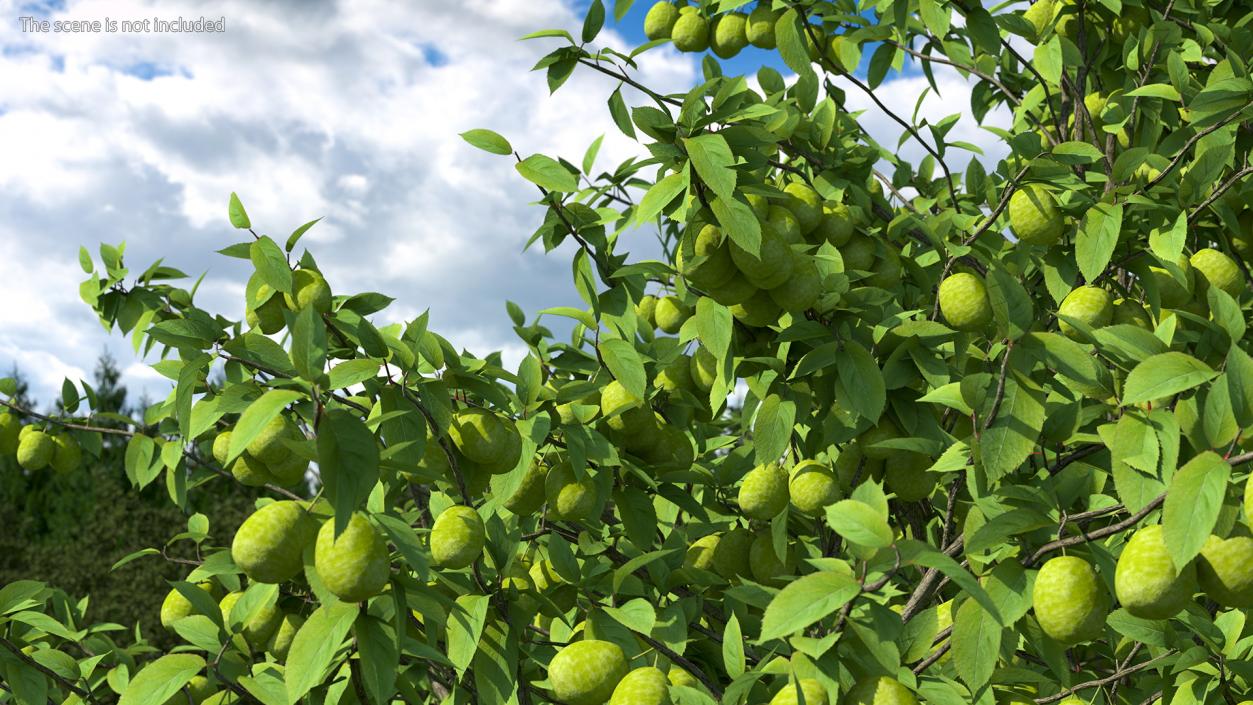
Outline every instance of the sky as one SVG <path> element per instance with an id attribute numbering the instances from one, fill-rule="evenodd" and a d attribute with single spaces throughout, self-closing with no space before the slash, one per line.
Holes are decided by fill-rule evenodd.
<path id="1" fill-rule="evenodd" d="M 381 0 L 220 2 L 207 14 L 202 3 L 140 0 L 66 0 L 62 2 L 0 2 L 0 302 L 0 371 L 18 366 L 45 407 L 59 392 L 63 378 L 89 379 L 97 357 L 106 349 L 118 360 L 131 394 L 163 399 L 172 387 L 118 333 L 107 333 L 78 296 L 80 245 L 94 254 L 101 243 L 126 243 L 127 265 L 137 274 L 158 258 L 194 277 L 206 274 L 197 294 L 197 305 L 228 317 L 241 318 L 248 264 L 213 252 L 242 239 L 226 220 L 229 193 L 238 192 L 258 232 L 282 239 L 306 220 L 324 218 L 303 239 L 336 292 L 378 291 L 397 300 L 376 322 L 407 320 L 429 309 L 432 329 L 480 356 L 499 349 L 513 365 L 525 351 L 512 332 L 504 301 L 513 300 L 531 316 L 541 308 L 580 304 L 569 275 L 569 250 L 523 249 L 542 216 L 533 187 L 516 173 L 509 159 L 476 150 L 457 135 L 471 128 L 490 128 L 504 135 L 523 156 L 542 152 L 578 163 L 592 140 L 605 135 L 596 167 L 607 170 L 644 149 L 614 127 L 605 104 L 616 84 L 593 71 L 579 71 L 552 96 L 542 73 L 529 70 L 558 40 L 517 41 L 538 28 L 580 29 L 587 0 Z M 28 16 L 54 20 L 193 19 L 204 15 L 227 22 L 224 33 L 23 32 L 17 18 Z M 662 92 L 683 91 L 700 81 L 699 55 L 680 54 L 667 44 L 640 55 L 637 79 Z M 936 119 L 968 107 L 970 86 L 953 72 L 938 71 L 942 96 L 929 96 L 921 113 Z M 626 51 L 642 43 L 642 19 L 652 0 L 639 0 L 619 25 L 613 19 L 595 43 Z M 879 94 L 896 112 L 909 115 L 926 83 L 914 69 L 886 81 Z M 870 110 L 866 123 L 884 146 L 894 147 L 898 130 L 854 89 L 845 107 Z M 1006 152 L 995 137 L 965 118 L 949 136 L 984 146 L 989 166 Z M 787 74 L 777 56 L 751 49 L 725 65 L 726 72 L 753 72 L 764 60 Z M 654 236 L 640 232 L 627 235 L 623 246 L 642 257 L 651 254 Z M 909 144 L 900 153 L 916 162 L 922 150 Z M 1004 126 L 1009 116 L 995 113 L 985 121 Z"/>

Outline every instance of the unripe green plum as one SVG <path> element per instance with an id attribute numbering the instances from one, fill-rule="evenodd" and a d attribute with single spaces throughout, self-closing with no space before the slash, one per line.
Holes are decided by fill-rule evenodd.
<path id="1" fill-rule="evenodd" d="M 741 512 L 747 517 L 764 521 L 771 519 L 785 509 L 789 501 L 788 478 L 787 472 L 775 462 L 755 467 L 744 476 L 738 492 L 738 500 Z"/>
<path id="2" fill-rule="evenodd" d="M 676 266 L 686 279 L 701 289 L 715 288 L 728 282 L 737 272 L 731 257 L 727 241 L 720 229 L 713 225 L 704 225 L 693 239 L 682 242 L 676 251 Z"/>
<path id="3" fill-rule="evenodd" d="M 880 444 L 900 437 L 902 433 L 890 417 L 884 416 L 877 424 L 861 434 L 857 441 L 863 453 L 868 460 L 878 460 L 885 461 L 892 457 L 897 451 L 891 448 L 876 447 Z"/>
<path id="4" fill-rule="evenodd" d="M 53 470 L 61 474 L 73 472 L 80 466 L 82 458 L 82 450 L 80 445 L 74 437 L 68 434 L 58 434 L 52 438 L 55 445 L 54 453 L 50 464 Z"/>
<path id="5" fill-rule="evenodd" d="M 1010 199 L 1008 206 L 1010 225 L 1020 243 L 1047 246 L 1053 245 L 1060 240 L 1064 226 L 1063 216 L 1056 200 L 1052 194 L 1037 184 L 1026 184 L 1014 192 Z"/>
<path id="6" fill-rule="evenodd" d="M 695 385 L 702 391 L 709 391 L 717 377 L 717 358 L 703 346 L 698 346 L 690 359 L 690 377 Z"/>
<path id="7" fill-rule="evenodd" d="M 179 620 L 195 613 L 193 604 L 178 590 L 172 588 L 167 594 L 163 601 L 160 611 L 160 621 L 162 626 L 168 630 L 173 629 L 173 624 Z M 211 593 L 203 582 L 196 585 L 197 589 L 203 590 L 207 595 Z"/>
<path id="8" fill-rule="evenodd" d="M 983 281 L 976 275 L 965 272 L 959 272 L 949 276 L 939 285 L 938 296 L 940 309 L 945 319 L 951 327 L 957 330 L 974 332 L 986 330 L 993 320 L 993 310 Z"/>
<path id="9" fill-rule="evenodd" d="M 471 460 L 484 466 L 493 474 L 508 472 L 516 466 L 521 454 L 521 437 L 511 419 L 503 419 L 491 411 L 476 407 L 466 407 L 455 412 L 449 428 L 449 436 L 458 450 Z"/>
<path id="10" fill-rule="evenodd" d="M 713 561 L 720 539 L 719 534 L 710 534 L 702 537 L 693 542 L 686 551 L 684 563 L 686 567 L 709 571 L 714 570 Z"/>
<path id="11" fill-rule="evenodd" d="M 746 26 L 746 37 L 751 45 L 763 49 L 772 50 L 776 48 L 776 40 L 775 27 L 780 14 L 772 9 L 768 3 L 762 3 L 749 14 Z"/>
<path id="12" fill-rule="evenodd" d="M 695 460 L 695 452 L 686 434 L 678 427 L 658 420 L 651 442 L 644 444 L 642 448 L 632 444 L 627 448 L 648 461 L 658 473 L 688 470 Z"/>
<path id="13" fill-rule="evenodd" d="M 720 15 L 713 20 L 710 32 L 710 47 L 715 55 L 723 59 L 730 59 L 739 53 L 748 43 L 746 32 L 747 17 L 744 13 L 728 12 Z"/>
<path id="14" fill-rule="evenodd" d="M 815 237 L 820 238 L 839 248 L 847 243 L 854 233 L 854 226 L 848 206 L 842 203 L 823 205 L 823 214 L 814 233 Z"/>
<path id="15" fill-rule="evenodd" d="M 228 430 L 220 433 L 215 437 L 212 446 L 212 456 L 218 464 L 225 467 L 229 454 L 229 449 L 232 432 Z"/>
<path id="16" fill-rule="evenodd" d="M 297 453 L 291 452 L 287 457 L 276 463 L 267 465 L 267 469 L 277 484 L 284 487 L 293 485 L 305 479 L 310 461 Z"/>
<path id="17" fill-rule="evenodd" d="M 1240 293 L 1246 287 L 1241 271 L 1234 261 L 1223 252 L 1210 248 L 1200 250 L 1192 255 L 1189 261 L 1192 266 L 1201 276 L 1200 281 L 1216 287 L 1228 294 L 1238 298 Z"/>
<path id="18" fill-rule="evenodd" d="M 791 504 L 804 514 L 811 516 L 820 516 L 827 507 L 840 499 L 841 493 L 838 479 L 831 468 L 815 460 L 803 460 L 792 469 L 788 485 Z"/>
<path id="19" fill-rule="evenodd" d="M 1058 309 L 1060 330 L 1065 335 L 1073 339 L 1082 338 L 1079 330 L 1060 317 L 1065 316 L 1081 321 L 1092 328 L 1100 328 L 1110 324 L 1113 314 L 1113 300 L 1108 291 L 1094 286 L 1080 286 L 1071 291 L 1063 300 Z"/>
<path id="20" fill-rule="evenodd" d="M 512 495 L 502 502 L 503 507 L 518 516 L 527 516 L 536 512 L 542 507 L 545 501 L 545 481 L 548 471 L 548 466 L 540 461 L 532 461 L 523 477 L 522 482 Z"/>
<path id="21" fill-rule="evenodd" d="M 230 466 L 230 472 L 235 479 L 245 486 L 258 487 L 270 484 L 277 484 L 277 479 L 269 472 L 269 468 L 246 452 L 240 455 Z"/>
<path id="22" fill-rule="evenodd" d="M 46 467 L 51 463 L 56 451 L 56 445 L 52 437 L 43 431 L 33 430 L 20 439 L 16 455 L 16 459 L 19 465 L 27 470 L 34 471 L 40 470 Z"/>
<path id="23" fill-rule="evenodd" d="M 799 705 L 801 701 L 797 693 L 798 688 L 803 693 L 804 705 L 825 705 L 829 702 L 826 688 L 817 679 L 807 678 L 801 678 L 794 682 L 786 683 L 771 699 L 769 705 Z"/>
<path id="24" fill-rule="evenodd" d="M 1102 632 L 1108 610 L 1108 597 L 1095 572 L 1087 562 L 1076 556 L 1061 556 L 1050 559 L 1042 566 L 1037 576 L 1032 595 L 1036 618 L 1046 635 L 1067 646 L 1096 639 Z"/>
<path id="25" fill-rule="evenodd" d="M 318 534 L 315 550 L 315 569 L 318 576 L 329 591 L 345 602 L 361 602 L 383 591 L 390 576 L 389 556 L 386 544 L 379 530 L 361 513 L 354 513 L 340 536 L 335 537 L 335 523 L 333 518 L 324 523 Z"/>
<path id="26" fill-rule="evenodd" d="M 274 604 L 268 604 L 255 611 L 253 615 L 242 623 L 240 632 L 250 647 L 255 650 L 262 650 L 282 622 L 282 613 Z M 223 597 L 219 604 L 222 613 L 223 619 L 229 626 L 231 613 L 236 603 L 244 592 L 232 592 Z"/>
<path id="27" fill-rule="evenodd" d="M 674 360 L 659 371 L 654 380 L 654 385 L 658 388 L 671 393 L 682 391 L 694 392 L 696 387 L 691 372 L 692 361 L 688 356 L 680 354 Z"/>
<path id="28" fill-rule="evenodd" d="M 279 626 L 269 641 L 266 650 L 279 662 L 284 662 L 290 650 L 294 637 L 306 620 L 300 614 L 285 614 Z"/>
<path id="29" fill-rule="evenodd" d="M 1024 11 L 1023 18 L 1030 22 L 1034 30 L 1034 36 L 1030 37 L 1032 42 L 1038 44 L 1045 35 L 1046 31 L 1052 23 L 1053 17 L 1056 11 L 1055 0 L 1038 0 Z"/>
<path id="30" fill-rule="evenodd" d="M 704 52 L 709 46 L 709 22 L 694 6 L 688 6 L 680 9 L 680 14 L 671 29 L 671 38 L 676 49 L 682 52 Z"/>
<path id="31" fill-rule="evenodd" d="M 767 585 L 779 585 L 785 576 L 793 575 L 796 571 L 796 556 L 792 545 L 788 546 L 782 559 L 777 554 L 773 545 L 772 537 L 770 531 L 761 531 L 755 537 L 749 551 L 749 565 L 752 576 L 756 582 Z"/>
<path id="32" fill-rule="evenodd" d="M 603 705 L 609 700 L 617 686 L 628 674 L 628 666 L 625 654 L 616 643 L 597 640 L 583 640 L 568 644 L 554 655 L 548 666 L 548 678 L 554 697 L 558 700 L 569 705 Z"/>
<path id="33" fill-rule="evenodd" d="M 754 285 L 743 274 L 737 274 L 724 284 L 707 290 L 709 297 L 721 304 L 728 306 L 743 303 L 757 293 L 758 288 Z"/>
<path id="34" fill-rule="evenodd" d="M 840 705 L 918 705 L 918 700 L 905 686 L 895 679 L 885 676 L 867 678 L 857 682 L 851 690 L 839 700 Z"/>
<path id="35" fill-rule="evenodd" d="M 1186 256 L 1181 255 L 1175 263 L 1182 271 L 1184 281 L 1180 282 L 1165 268 L 1153 266 L 1149 267 L 1150 274 L 1158 292 L 1162 306 L 1168 308 L 1181 308 L 1192 302 L 1192 296 L 1191 289 L 1196 278 L 1189 260 Z"/>
<path id="36" fill-rule="evenodd" d="M 263 583 L 280 583 L 291 579 L 300 573 L 303 568 L 302 558 L 305 547 L 313 540 L 317 529 L 316 522 L 300 503 L 288 500 L 271 503 L 258 509 L 241 524 L 233 539 L 231 549 L 232 560 L 252 580 Z"/>
<path id="37" fill-rule="evenodd" d="M 822 277 L 812 256 L 793 252 L 793 273 L 784 283 L 768 291 L 770 297 L 784 312 L 801 313 L 813 307 L 822 294 Z"/>
<path id="38" fill-rule="evenodd" d="M 330 311 L 332 304 L 332 295 L 328 284 L 321 274 L 312 270 L 301 269 L 293 273 L 292 282 L 292 294 L 284 294 L 286 306 L 291 310 L 298 312 L 311 306 L 317 313 L 324 314 Z"/>
<path id="39" fill-rule="evenodd" d="M 777 322 L 783 311 L 779 304 L 772 298 L 769 291 L 759 290 L 748 300 L 740 304 L 736 304 L 730 307 L 731 312 L 735 319 L 749 327 L 760 328 L 772 325 Z"/>
<path id="40" fill-rule="evenodd" d="M 1250 476 L 1246 483 L 1242 501 L 1246 525 L 1253 528 L 1253 476 Z"/>
<path id="41" fill-rule="evenodd" d="M 733 240 L 730 243 L 731 256 L 737 268 L 752 285 L 760 289 L 769 289 L 782 284 L 792 273 L 792 251 L 782 232 L 768 220 L 762 224 L 760 245 L 758 252 L 752 252 L 742 247 Z"/>
<path id="42" fill-rule="evenodd" d="M 1136 531 L 1124 547 L 1119 557 L 1115 574 L 1115 593 L 1122 606 L 1132 615 L 1146 619 L 1167 619 L 1182 610 L 1191 599 L 1196 589 L 1195 565 L 1190 563 L 1180 571 L 1175 566 L 1166 545 L 1163 527 L 1159 525 L 1150 525 Z"/>
<path id="43" fill-rule="evenodd" d="M 844 272 L 856 271 L 861 272 L 868 272 L 872 270 L 875 262 L 876 244 L 874 240 L 856 232 L 839 250 L 844 266 Z"/>
<path id="44" fill-rule="evenodd" d="M 607 705 L 670 705 L 671 701 L 666 675 L 658 668 L 650 666 L 633 669 L 621 679 L 615 688 Z"/>
<path id="45" fill-rule="evenodd" d="M 676 296 L 666 296 L 658 301 L 655 313 L 656 326 L 665 333 L 677 334 L 692 313 L 691 309 Z"/>
<path id="46" fill-rule="evenodd" d="M 1238 536 L 1223 540 L 1216 536 L 1210 536 L 1202 548 L 1196 564 L 1199 585 L 1206 595 L 1223 607 L 1245 609 L 1253 607 L 1253 538 Z"/>
<path id="47" fill-rule="evenodd" d="M 812 188 L 803 182 L 791 182 L 783 189 L 788 198 L 786 202 L 787 207 L 794 215 L 798 221 L 801 233 L 806 235 L 814 231 L 823 216 L 823 204 L 821 196 Z"/>
<path id="48" fill-rule="evenodd" d="M 804 243 L 801 225 L 794 211 L 788 207 L 780 205 L 770 205 L 767 212 L 766 223 L 774 227 L 785 242 L 790 245 L 800 244 Z"/>
<path id="49" fill-rule="evenodd" d="M 277 464 L 287 459 L 291 452 L 290 448 L 285 443 L 290 439 L 296 439 L 300 433 L 293 422 L 285 416 L 279 415 L 270 420 L 247 446 L 247 452 L 254 458 L 268 466 Z"/>
<path id="50" fill-rule="evenodd" d="M 601 389 L 599 401 L 601 414 L 606 419 L 609 426 L 616 431 L 624 430 L 625 419 L 615 423 L 610 420 L 621 417 L 624 411 L 642 407 L 644 402 L 638 397 L 634 395 L 618 380 L 613 380 Z"/>
<path id="51" fill-rule="evenodd" d="M 1146 330 L 1153 330 L 1152 320 L 1142 304 L 1136 301 L 1121 298 L 1114 301 L 1112 319 L 1112 324 L 1131 325 Z"/>
<path id="52" fill-rule="evenodd" d="M 6 411 L 0 414 L 0 454 L 9 455 L 13 455 L 17 452 L 19 444 L 19 438 L 22 428 L 20 420 L 16 415 Z"/>
<path id="53" fill-rule="evenodd" d="M 643 296 L 635 306 L 636 315 L 637 319 L 646 323 L 649 330 L 656 328 L 655 317 L 656 306 L 658 299 L 652 294 Z"/>
<path id="54" fill-rule="evenodd" d="M 258 328 L 264 333 L 268 335 L 281 331 L 286 325 L 284 314 L 285 306 L 284 296 L 277 294 L 273 288 L 266 284 L 259 284 L 255 297 L 256 305 L 247 307 L 245 319 L 249 327 Z"/>
<path id="55" fill-rule="evenodd" d="M 749 555 L 753 541 L 753 534 L 743 527 L 735 527 L 719 536 L 718 542 L 714 548 L 712 558 L 713 570 L 726 580 L 730 580 L 751 574 L 751 567 L 749 561 Z"/>
<path id="56" fill-rule="evenodd" d="M 439 567 L 456 570 L 468 567 L 473 564 L 482 553 L 486 537 L 486 530 L 481 516 L 471 507 L 458 505 L 445 509 L 435 520 L 430 533 L 430 548 L 433 561 Z"/>
<path id="57" fill-rule="evenodd" d="M 875 260 L 872 275 L 864 280 L 866 285 L 888 290 L 892 290 L 900 283 L 903 267 L 900 257 L 896 249 L 878 242 L 875 248 Z"/>
<path id="58" fill-rule="evenodd" d="M 679 9 L 674 3 L 663 0 L 654 4 L 647 13 L 644 20 L 644 29 L 645 35 L 649 41 L 670 38 L 672 30 L 679 17 Z"/>
<path id="59" fill-rule="evenodd" d="M 545 482 L 545 491 L 549 514 L 554 519 L 564 521 L 583 521 L 591 519 L 599 501 L 598 488 L 594 479 L 585 473 L 581 480 L 576 477 L 572 465 L 568 462 L 562 462 L 552 468 L 547 475 Z"/>
<path id="60" fill-rule="evenodd" d="M 910 502 L 923 500 L 931 496 L 938 483 L 938 475 L 927 471 L 935 461 L 923 454 L 906 451 L 900 451 L 884 462 L 884 477 L 887 488 L 901 501 Z"/>
<path id="61" fill-rule="evenodd" d="M 833 469 L 840 483 L 841 489 L 846 493 L 850 492 L 855 486 L 853 481 L 858 475 L 858 467 L 862 468 L 857 485 L 869 479 L 877 480 L 882 479 L 884 460 L 867 458 L 859 443 L 850 443 L 843 448 L 833 463 Z"/>
<path id="62" fill-rule="evenodd" d="M 677 666 L 672 665 L 668 670 L 666 677 L 668 682 L 672 685 L 677 686 L 682 686 L 694 688 L 701 688 L 701 683 L 691 673 Z"/>

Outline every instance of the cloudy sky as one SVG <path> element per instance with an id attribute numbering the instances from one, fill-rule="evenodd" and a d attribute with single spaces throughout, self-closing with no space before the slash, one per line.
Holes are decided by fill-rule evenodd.
<path id="1" fill-rule="evenodd" d="M 225 218 L 229 192 L 238 191 L 257 230 L 281 239 L 306 220 L 325 218 L 304 239 L 336 292 L 378 291 L 397 298 L 387 319 L 408 319 L 429 308 L 433 329 L 478 354 L 504 349 L 508 360 L 519 355 L 503 302 L 512 299 L 531 314 L 544 307 L 577 304 L 565 252 L 522 251 L 543 212 L 529 203 L 536 194 L 506 159 L 475 150 L 457 136 L 479 126 L 500 131 L 524 155 L 541 152 L 579 161 L 591 140 L 606 135 L 597 165 L 608 169 L 642 149 L 614 128 L 604 103 L 616 85 L 592 71 L 579 72 L 553 96 L 542 74 L 528 71 L 556 40 L 517 41 L 536 28 L 579 28 L 588 0 L 358 0 L 213 3 L 213 16 L 226 19 L 225 34 L 24 33 L 18 18 L 85 20 L 200 17 L 204 3 L 93 0 L 35 3 L 0 0 L 0 302 L 0 371 L 18 365 L 43 403 L 57 394 L 63 378 L 89 377 L 96 358 L 106 347 L 118 359 L 128 385 L 160 399 L 170 388 L 120 336 L 107 334 L 78 297 L 78 247 L 126 241 L 128 264 L 136 274 L 158 257 L 194 276 L 208 272 L 197 299 L 202 308 L 242 317 L 245 266 L 212 252 L 240 239 Z M 660 91 L 680 91 L 700 80 L 698 58 L 665 46 L 640 56 L 639 80 Z M 936 118 L 968 108 L 969 87 L 953 73 L 940 73 L 941 96 L 929 96 L 921 113 Z M 887 82 L 880 95 L 895 111 L 909 116 L 926 82 L 913 70 Z M 623 50 L 642 44 L 641 20 L 652 0 L 638 0 L 630 14 L 596 40 Z M 993 136 L 966 120 L 949 136 L 983 145 L 991 165 L 1005 152 Z M 869 108 L 871 132 L 891 147 L 896 133 L 865 98 L 850 92 L 849 109 Z M 768 56 L 753 49 L 729 64 L 728 71 L 748 71 Z M 653 236 L 637 232 L 626 249 L 647 254 Z"/>

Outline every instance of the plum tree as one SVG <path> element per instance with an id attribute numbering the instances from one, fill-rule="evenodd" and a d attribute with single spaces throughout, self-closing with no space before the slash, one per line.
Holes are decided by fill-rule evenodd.
<path id="1" fill-rule="evenodd" d="M 1249 699 L 1253 394 L 1248 270 L 1253 232 L 1248 2 L 1038 1 L 1031 3 L 793 1 L 649 3 L 589 1 L 582 32 L 553 27 L 527 39 L 558 43 L 535 61 L 551 90 L 602 90 L 610 125 L 639 148 L 617 165 L 600 166 L 599 141 L 579 156 L 529 154 L 492 129 L 462 134 L 537 194 L 535 229 L 518 240 L 568 257 L 575 301 L 505 309 L 519 342 L 507 353 L 462 349 L 432 329 L 430 316 L 399 316 L 384 293 L 334 289 L 302 238 L 313 222 L 280 239 L 255 226 L 233 193 L 226 214 L 239 236 L 221 252 L 250 266 L 239 319 L 203 308 L 195 285 L 165 264 L 132 273 L 119 246 L 84 254 L 81 294 L 100 321 L 151 356 L 171 390 L 132 420 L 101 411 L 92 389 L 68 382 L 55 414 L 24 408 L 15 380 L 0 380 L 0 442 L 13 482 L 72 482 L 71 467 L 118 448 L 127 481 L 186 510 L 188 530 L 120 560 L 174 560 L 182 572 L 160 615 L 177 648 L 158 654 L 143 634 L 92 623 L 87 602 L 30 580 L 0 588 L 0 702 L 163 703 L 172 698 L 295 705 L 708 703 L 1220 703 Z M 258 507 L 233 536 L 198 501 L 206 484 L 243 485 Z M 647 86 L 647 53 L 680 50 L 700 69 L 686 91 Z M 631 49 L 601 35 L 606 19 L 643 23 L 647 45 Z M 903 110 L 890 92 L 926 84 Z M 980 127 L 997 138 L 995 151 L 972 142 Z"/>

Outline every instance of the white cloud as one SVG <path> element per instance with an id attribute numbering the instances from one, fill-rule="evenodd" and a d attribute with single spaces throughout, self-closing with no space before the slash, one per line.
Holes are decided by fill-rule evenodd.
<path id="1" fill-rule="evenodd" d="M 0 235 L 0 366 L 19 363 L 42 400 L 58 392 L 61 376 L 82 377 L 106 347 L 122 364 L 125 383 L 163 398 L 169 386 L 137 361 L 126 338 L 106 336 L 78 295 L 77 247 L 127 241 L 127 263 L 136 273 L 161 256 L 193 277 L 208 272 L 196 298 L 200 305 L 228 316 L 241 317 L 247 264 L 210 253 L 242 238 L 226 221 L 226 196 L 238 191 L 258 231 L 282 241 L 298 224 L 325 216 L 304 238 L 336 291 L 378 291 L 398 298 L 388 322 L 430 309 L 433 329 L 480 355 L 500 348 L 509 367 L 526 353 L 510 329 L 503 302 L 511 298 L 530 313 L 549 306 L 577 304 L 564 252 L 521 251 L 543 212 L 527 203 L 538 195 L 512 168 L 511 159 L 476 151 L 457 136 L 468 128 L 485 127 L 503 133 L 521 154 L 560 154 L 577 163 L 591 140 L 606 135 L 597 166 L 608 169 L 641 150 L 614 127 L 604 104 L 617 82 L 591 70 L 581 70 L 551 97 L 543 72 L 528 71 L 554 42 L 516 40 L 537 27 L 580 27 L 572 0 L 358 1 L 347 3 L 304 1 L 199 3 L 132 0 L 78 0 L 52 16 L 65 19 L 226 16 L 225 34 L 33 34 L 20 32 L 15 21 L 0 26 Z M 700 79 L 696 60 L 666 47 L 638 57 L 638 78 L 662 92 L 678 91 Z M 928 98 L 923 111 L 936 117 L 967 107 L 969 90 L 956 75 L 940 73 L 943 96 Z M 910 114 L 923 79 L 905 78 L 881 91 L 894 109 Z M 963 123 L 952 135 L 988 146 L 992 142 Z M 25 14 L 16 0 L 0 0 L 0 16 Z M 642 233 L 626 249 L 651 249 L 652 236 Z M 888 146 L 895 142 L 877 120 L 872 132 Z M 625 41 L 607 33 L 601 39 L 625 51 Z M 853 90 L 849 107 L 864 105 Z M 627 91 L 632 105 L 644 99 Z"/>

